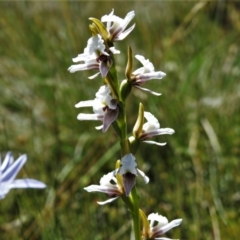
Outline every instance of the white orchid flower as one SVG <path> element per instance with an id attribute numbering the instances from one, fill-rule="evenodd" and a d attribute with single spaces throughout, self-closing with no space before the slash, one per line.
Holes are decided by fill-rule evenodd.
<path id="1" fill-rule="evenodd" d="M 113 53 L 111 54 L 117 54 L 121 52 L 112 47 L 108 49 L 111 51 L 106 53 L 105 48 L 104 41 L 100 35 L 99 34 L 95 36 L 92 36 L 88 41 L 87 46 L 84 50 L 84 53 L 80 54 L 75 58 L 72 59 L 74 63 L 79 62 L 84 62 L 82 63 L 70 66 L 68 69 L 71 73 L 78 71 L 88 70 L 92 69 L 100 71 L 99 72 L 88 78 L 92 79 L 96 77 L 101 74 L 103 78 L 106 77 L 107 74 L 112 64 L 112 60 L 109 52 Z"/>
<path id="2" fill-rule="evenodd" d="M 159 146 L 163 146 L 167 144 L 165 143 L 160 143 L 153 141 L 148 141 L 147 139 L 151 138 L 151 137 L 159 135 L 172 134 L 175 132 L 173 129 L 169 128 L 160 128 L 160 125 L 158 121 L 154 116 L 154 115 L 149 112 L 144 112 L 144 117 L 146 118 L 147 122 L 143 124 L 142 131 L 142 132 L 139 139 L 141 141 L 150 144 L 154 144 Z"/>
<path id="3" fill-rule="evenodd" d="M 170 222 L 167 221 L 169 220 L 165 217 L 156 213 L 150 213 L 152 214 L 148 215 L 148 219 L 150 222 L 150 232 L 148 233 L 149 237 L 149 239 L 162 240 L 170 240 L 172 239 L 160 237 L 161 236 L 173 228 L 178 226 L 181 224 L 182 220 L 183 219 L 177 219 Z M 157 222 L 157 225 L 155 225 L 155 222 Z"/>
<path id="4" fill-rule="evenodd" d="M 96 94 L 96 98 L 94 100 L 82 101 L 75 105 L 76 108 L 85 107 L 93 107 L 93 110 L 94 114 L 88 114 L 80 113 L 77 117 L 78 120 L 101 120 L 104 124 L 96 128 L 98 129 L 102 129 L 103 132 L 106 132 L 109 127 L 113 121 L 115 121 L 118 115 L 118 111 L 117 100 L 112 97 L 110 87 L 107 85 L 103 85 L 105 86 L 101 86 L 99 90 Z"/>
<path id="5" fill-rule="evenodd" d="M 146 83 L 144 82 L 154 79 L 161 79 L 167 75 L 165 73 L 160 71 L 156 72 L 155 71 L 153 64 L 147 59 L 146 59 L 141 55 L 136 55 L 135 57 L 142 63 L 143 67 L 139 68 L 132 73 L 133 77 L 132 78 L 132 82 L 133 86 L 137 88 L 150 93 L 154 95 L 159 96 L 162 94 L 158 93 L 142 87 L 140 86 Z"/>
<path id="6" fill-rule="evenodd" d="M 100 192 L 108 194 L 111 198 L 105 201 L 101 202 L 96 202 L 101 205 L 102 205 L 113 202 L 114 201 L 121 196 L 124 192 L 123 187 L 121 184 L 121 180 L 120 183 L 114 175 L 114 171 L 103 176 L 100 180 L 100 185 L 91 185 L 87 187 L 83 188 L 87 191 L 90 192 Z"/>
<path id="7" fill-rule="evenodd" d="M 109 37 L 110 41 L 118 41 L 122 40 L 134 29 L 135 25 L 135 24 L 126 30 L 125 30 L 130 21 L 134 18 L 135 14 L 135 12 L 133 11 L 129 12 L 124 19 L 121 18 L 115 15 L 114 14 L 114 10 L 112 10 L 112 12 L 108 15 L 104 15 L 101 19 L 102 22 L 107 22 L 107 30 L 109 33 Z"/>
<path id="8" fill-rule="evenodd" d="M 149 182 L 149 178 L 145 175 L 146 174 L 137 168 L 136 158 L 130 153 L 128 154 L 126 154 L 121 160 L 121 167 L 118 169 L 116 169 L 116 173 L 117 172 L 123 176 L 123 181 L 124 189 L 127 197 L 130 193 L 132 188 L 135 184 L 136 180 L 136 176 L 139 174 L 142 176 L 146 184 Z"/>
<path id="9" fill-rule="evenodd" d="M 20 156 L 15 162 L 11 152 L 8 152 L 5 157 L 5 158 L 2 164 L 0 158 L 0 199 L 3 199 L 10 190 L 14 188 L 45 188 L 46 186 L 45 184 L 37 180 L 31 179 L 19 179 L 15 180 L 15 178 L 27 160 L 27 156 L 25 154 Z"/>

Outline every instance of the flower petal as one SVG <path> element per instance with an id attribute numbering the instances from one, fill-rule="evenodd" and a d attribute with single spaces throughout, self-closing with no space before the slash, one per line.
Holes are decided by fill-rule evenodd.
<path id="1" fill-rule="evenodd" d="M 128 154 L 126 154 L 121 160 L 121 166 L 119 170 L 119 172 L 122 176 L 123 175 L 129 172 L 130 173 L 136 175 L 137 175 L 137 168 L 136 170 L 137 164 L 135 160 L 135 157 L 130 153 Z"/>
<path id="2" fill-rule="evenodd" d="M 114 172 L 116 171 L 111 171 L 113 172 L 110 172 L 102 177 L 100 180 L 100 185 L 104 185 L 108 184 L 112 181 L 115 183 L 117 183 L 117 181 L 114 175 Z"/>
<path id="3" fill-rule="evenodd" d="M 129 23 L 135 16 L 135 12 L 134 11 L 130 11 L 129 14 L 128 12 L 124 19 L 122 24 L 121 25 L 122 29 L 125 30 L 125 29 Z"/>
<path id="4" fill-rule="evenodd" d="M 68 69 L 69 72 L 72 73 L 76 72 L 77 71 L 81 71 L 93 69 L 98 70 L 99 68 L 99 63 L 95 61 L 90 61 L 92 62 L 89 62 L 82 64 L 71 65 Z"/>
<path id="5" fill-rule="evenodd" d="M 115 12 L 113 11 L 108 15 L 104 15 L 101 19 L 102 22 L 107 22 L 107 30 L 109 31 L 110 39 L 113 41 L 118 41 L 123 39 L 132 31 L 135 26 L 135 24 L 131 27 L 125 31 L 124 31 L 127 26 L 132 19 L 134 18 L 135 14 L 135 12 L 133 11 L 129 12 L 125 17 L 124 19 L 121 18 L 113 14 Z M 112 26 L 111 24 L 112 22 Z"/>
<path id="6" fill-rule="evenodd" d="M 145 91 L 151 93 L 152 95 L 159 96 L 162 94 L 160 93 L 158 93 L 153 91 L 146 88 L 140 87 L 139 85 L 135 85 L 133 86 L 143 91 Z"/>
<path id="7" fill-rule="evenodd" d="M 120 191 L 118 187 L 116 186 L 118 185 L 109 184 L 109 183 L 106 185 L 91 185 L 87 187 L 83 188 L 88 192 L 99 192 L 107 194 L 110 196 L 120 195 Z"/>
<path id="8" fill-rule="evenodd" d="M 143 131 L 145 132 L 146 130 L 149 134 L 150 131 L 155 131 L 159 130 L 160 126 L 159 122 L 155 116 L 149 112 L 146 112 L 145 110 L 144 115 L 144 116 L 147 121 L 143 126 Z"/>
<path id="9" fill-rule="evenodd" d="M 94 105 L 95 101 L 93 100 L 90 100 L 86 101 L 81 101 L 77 104 L 75 106 L 76 108 L 85 107 L 92 107 Z"/>
<path id="10" fill-rule="evenodd" d="M 169 134 L 170 135 L 174 134 L 176 132 L 173 129 L 169 128 L 165 128 L 153 129 L 148 131 L 147 128 L 148 127 L 150 128 L 152 126 L 148 126 L 151 125 L 151 123 L 145 123 L 143 126 L 143 132 L 140 137 L 141 141 L 145 141 L 145 140 L 150 138 L 154 136 L 163 135 Z"/>
<path id="11" fill-rule="evenodd" d="M 44 184 L 44 183 L 34 179 L 16 179 L 18 180 L 14 180 L 10 186 L 10 188 L 46 188 L 46 184 Z"/>
<path id="12" fill-rule="evenodd" d="M 80 120 L 102 120 L 103 118 L 103 116 L 101 116 L 98 114 L 88 114 L 80 113 L 79 115 L 78 113 L 77 119 Z"/>
<path id="13" fill-rule="evenodd" d="M 105 78 L 107 75 L 113 63 L 112 61 L 102 61 L 100 62 L 100 66 L 99 68 L 102 78 Z"/>
<path id="14" fill-rule="evenodd" d="M 114 54 L 120 54 L 120 51 L 118 50 L 114 47 L 110 47 L 109 50 Z"/>
<path id="15" fill-rule="evenodd" d="M 150 59 L 145 59 L 145 57 L 141 55 L 135 55 L 135 58 L 139 60 L 143 66 L 143 67 L 140 68 L 134 71 L 133 74 L 134 75 L 146 73 L 154 72 L 154 69 L 155 71 L 153 64 L 148 60 Z"/>
<path id="16" fill-rule="evenodd" d="M 15 178 L 18 173 L 26 162 L 27 158 L 26 154 L 21 155 L 15 162 L 11 154 L 11 152 L 8 152 L 5 158 L 3 165 L 1 165 L 1 160 L 0 163 L 0 199 L 4 198 L 7 193 L 13 188 L 45 188 L 46 186 L 45 184 L 37 180 L 31 179 L 23 179 L 15 180 Z"/>
<path id="17" fill-rule="evenodd" d="M 7 153 L 2 164 L 1 163 L 1 157 L 0 160 L 0 171 L 2 171 L 2 173 L 13 163 L 14 159 L 12 156 L 11 152 L 10 151 L 8 152 Z"/>
<path id="18" fill-rule="evenodd" d="M 165 217 L 157 213 L 152 213 L 148 215 L 148 219 L 150 222 L 150 227 L 153 227 L 154 223 L 157 222 L 157 226 L 156 227 L 160 228 L 168 224 L 168 219 Z"/>
<path id="19" fill-rule="evenodd" d="M 183 219 L 177 219 L 175 220 L 174 220 L 170 222 L 164 226 L 160 228 L 158 228 L 158 226 L 153 227 L 152 230 L 154 232 L 154 236 L 158 237 L 159 236 L 167 232 L 173 228 L 179 226 L 181 224 L 182 220 Z"/>
<path id="20" fill-rule="evenodd" d="M 101 125 L 94 128 L 97 130 L 102 130 L 103 129 L 103 125 Z"/>
<path id="21" fill-rule="evenodd" d="M 106 132 L 111 124 L 111 123 L 115 121 L 118 115 L 119 110 L 117 109 L 119 108 L 114 109 L 114 110 L 107 108 L 107 109 L 104 115 L 103 120 L 103 127 L 102 131 L 105 132 Z"/>
<path id="22" fill-rule="evenodd" d="M 163 72 L 159 71 L 157 72 L 149 72 L 140 74 L 137 76 L 136 77 L 136 83 L 142 84 L 146 82 L 147 81 L 154 79 L 161 79 L 167 75 Z"/>
<path id="23" fill-rule="evenodd" d="M 136 175 L 133 174 L 129 172 L 125 173 L 127 174 L 122 175 L 123 177 L 123 183 L 126 196 L 130 196 L 129 195 L 131 191 L 131 190 L 135 184 L 136 182 Z"/>
<path id="24" fill-rule="evenodd" d="M 154 134 L 154 136 L 159 135 L 169 134 L 170 135 L 174 134 L 175 132 L 173 129 L 169 128 L 161 128 L 156 130 L 150 131 L 149 130 L 149 135 L 150 133 L 153 137 Z"/>
<path id="25" fill-rule="evenodd" d="M 144 143 L 156 145 L 160 146 L 164 146 L 168 143 L 164 142 L 166 143 L 160 143 L 153 141 L 143 141 Z"/>
<path id="26" fill-rule="evenodd" d="M 2 182 L 9 182 L 9 183 L 14 180 L 16 176 L 26 162 L 27 161 L 27 157 L 24 153 L 24 155 L 22 155 L 9 167 L 8 168 L 1 176 L 1 178 L 0 178 Z"/>
<path id="27" fill-rule="evenodd" d="M 3 199 L 7 194 L 10 190 L 10 186 L 9 188 L 10 185 L 8 184 L 0 183 L 0 199 Z"/>
<path id="28" fill-rule="evenodd" d="M 79 62 L 86 62 L 86 60 L 91 59 L 91 58 L 91 54 L 90 56 L 89 53 L 85 52 L 86 53 L 79 54 L 77 57 L 73 58 L 72 59 L 72 60 L 74 63 Z M 91 60 L 95 60 L 96 62 L 95 58 L 92 58 L 93 59 Z"/>
<path id="29" fill-rule="evenodd" d="M 110 203 L 114 201 L 120 197 L 118 195 L 117 197 L 111 198 L 105 201 L 101 201 L 101 202 L 98 201 L 97 203 L 100 205 L 104 205 L 108 203 Z"/>
<path id="30" fill-rule="evenodd" d="M 91 80 L 95 78 L 101 74 L 100 72 L 99 72 L 87 78 Z"/>
<path id="31" fill-rule="evenodd" d="M 123 32 L 114 39 L 116 41 L 120 41 L 127 37 L 134 28 L 135 26 L 135 24 L 132 25 L 132 26 L 125 31 Z"/>
<path id="32" fill-rule="evenodd" d="M 142 176 L 146 184 L 149 182 L 149 178 L 146 176 L 144 172 L 138 169 L 137 168 L 138 173 Z"/>

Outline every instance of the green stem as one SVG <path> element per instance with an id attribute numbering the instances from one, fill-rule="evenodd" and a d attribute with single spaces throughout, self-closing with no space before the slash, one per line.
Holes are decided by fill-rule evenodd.
<path id="1" fill-rule="evenodd" d="M 113 57 L 113 64 L 108 75 L 106 80 L 107 80 L 111 87 L 118 100 L 119 100 L 118 105 L 119 110 L 118 117 L 114 123 L 113 124 L 114 128 L 120 139 L 121 151 L 122 158 L 124 155 L 131 153 L 130 144 L 127 134 L 127 125 L 126 110 L 125 103 L 126 97 L 122 98 L 123 94 L 120 94 L 119 90 L 120 92 L 118 81 L 117 74 L 115 66 L 115 61 Z M 137 194 L 136 188 L 135 185 L 132 189 L 129 197 L 125 196 L 121 196 L 128 209 L 131 213 L 133 220 L 133 225 L 135 237 L 135 240 L 141 240 L 140 220 L 139 211 L 138 195 Z"/>
<path id="2" fill-rule="evenodd" d="M 141 240 L 141 236 L 140 221 L 139 210 L 138 197 L 135 185 L 132 189 L 131 194 L 130 192 L 130 197 L 122 196 L 122 199 L 125 204 L 130 212 L 132 216 L 133 220 L 133 226 L 135 238 L 135 240 Z"/>
<path id="3" fill-rule="evenodd" d="M 134 186 L 131 191 L 130 195 L 132 202 L 133 207 L 132 211 L 133 221 L 134 232 L 135 236 L 135 240 L 140 240 L 141 238 L 140 220 L 139 213 L 139 208 L 138 197 L 136 189 L 136 187 Z"/>

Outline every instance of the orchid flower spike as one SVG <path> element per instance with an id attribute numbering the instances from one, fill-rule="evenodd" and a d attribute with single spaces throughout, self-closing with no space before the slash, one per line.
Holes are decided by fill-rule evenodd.
<path id="1" fill-rule="evenodd" d="M 102 205 L 113 202 L 114 201 L 121 196 L 124 192 L 123 185 L 121 184 L 121 180 L 119 180 L 119 177 L 115 177 L 114 174 L 115 171 L 113 171 L 103 176 L 100 180 L 100 185 L 91 185 L 87 187 L 83 188 L 87 191 L 90 192 L 100 192 L 108 194 L 111 198 L 105 201 L 101 202 L 96 202 L 101 205 Z"/>
<path id="2" fill-rule="evenodd" d="M 136 158 L 130 153 L 128 154 L 126 154 L 121 160 L 121 167 L 118 169 L 116 171 L 121 174 L 123 178 L 123 181 L 124 189 L 127 197 L 130 193 L 132 188 L 135 184 L 136 180 L 136 177 L 138 173 L 142 176 L 146 184 L 149 182 L 149 178 L 145 175 L 146 174 L 137 168 L 137 164 L 135 160 Z"/>
<path id="3" fill-rule="evenodd" d="M 82 63 L 70 66 L 68 69 L 71 73 L 73 73 L 77 71 L 90 70 L 90 69 L 99 70 L 99 72 L 88 78 L 92 79 L 96 77 L 100 74 L 104 78 L 107 74 L 112 65 L 113 62 L 111 58 L 111 54 L 118 54 L 121 52 L 110 46 L 109 51 L 106 51 L 104 43 L 104 41 L 101 36 L 98 34 L 96 36 L 92 36 L 88 41 L 87 46 L 84 50 L 84 53 L 80 54 L 75 58 L 72 58 L 73 62 L 84 62 Z"/>
<path id="4" fill-rule="evenodd" d="M 77 117 L 78 120 L 101 120 L 104 124 L 95 128 L 98 129 L 102 129 L 103 132 L 106 132 L 109 127 L 113 121 L 115 121 L 118 115 L 118 109 L 117 100 L 112 97 L 111 94 L 111 90 L 108 84 L 103 86 L 101 86 L 99 90 L 96 94 L 96 98 L 94 100 L 82 101 L 75 105 L 76 108 L 85 107 L 93 107 L 94 114 L 86 114 L 80 113 Z"/>
<path id="5" fill-rule="evenodd" d="M 129 12 L 124 19 L 121 18 L 115 15 L 114 14 L 114 10 L 112 10 L 112 12 L 108 15 L 104 15 L 101 19 L 102 22 L 107 22 L 107 30 L 109 33 L 109 40 L 113 42 L 122 40 L 134 29 L 135 25 L 135 24 L 126 30 L 125 30 L 130 21 L 134 18 L 135 14 L 135 12 L 133 11 Z M 112 22 L 112 26 L 111 24 Z"/>
<path id="6" fill-rule="evenodd" d="M 159 96 L 162 94 L 158 93 L 142 87 L 140 86 L 146 83 L 144 82 L 154 79 L 161 79 L 167 75 L 165 73 L 160 71 L 156 72 L 155 72 L 153 64 L 147 59 L 140 55 L 135 55 L 136 59 L 137 59 L 142 63 L 143 67 L 139 68 L 132 73 L 132 75 L 131 82 L 133 86 L 137 88 L 150 93 L 154 95 Z"/>
<path id="7" fill-rule="evenodd" d="M 45 184 L 39 181 L 32 179 L 19 179 L 15 180 L 15 178 L 18 173 L 26 162 L 27 161 L 27 157 L 25 154 L 20 156 L 15 162 L 11 152 L 8 152 L 5 157 L 5 158 L 2 164 L 1 161 L 1 157 L 0 160 L 0 199 L 3 199 L 9 191 L 13 188 L 45 188 L 46 186 Z"/>

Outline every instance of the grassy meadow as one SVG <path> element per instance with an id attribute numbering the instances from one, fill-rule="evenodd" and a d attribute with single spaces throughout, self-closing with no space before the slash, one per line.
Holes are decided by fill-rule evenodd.
<path id="1" fill-rule="evenodd" d="M 16 178 L 34 178 L 45 182 L 48 187 L 44 190 L 29 189 L 25 190 L 13 189 L 0 203 L 0 240 L 129 240 L 131 233 L 130 217 L 121 200 L 102 206 L 97 205 L 96 201 L 107 200 L 107 195 L 99 193 L 88 193 L 82 188 L 91 184 L 98 184 L 102 175 L 112 170 L 121 153 L 117 137 L 112 127 L 104 134 L 94 129 L 100 122 L 88 121 L 77 121 L 78 112 L 87 112 L 91 113 L 91 109 L 77 109 L 73 106 L 80 101 L 93 99 L 96 92 L 102 84 L 100 77 L 93 80 L 86 78 L 96 73 L 92 71 L 79 72 L 72 74 L 67 71 L 72 62 L 72 58 L 83 52 L 90 34 L 88 17 L 100 18 L 115 8 L 115 14 L 123 18 L 129 11 L 134 10 L 137 15 L 130 24 L 136 23 L 135 29 L 125 40 L 116 43 L 116 48 L 122 52 L 116 57 L 119 80 L 124 79 L 127 46 L 131 46 L 134 54 L 142 54 L 153 63 L 156 69 L 164 72 L 168 75 L 162 80 L 149 81 L 144 87 L 163 93 L 158 97 L 133 89 L 127 107 L 130 135 L 137 115 L 139 100 L 143 103 L 146 111 L 153 113 L 159 120 L 162 127 L 169 127 L 175 129 L 175 134 L 156 137 L 152 140 L 168 143 L 165 147 L 143 144 L 136 155 L 139 167 L 150 177 L 150 183 L 146 186 L 140 178 L 137 182 L 140 206 L 146 213 L 158 212 L 170 219 L 183 218 L 182 224 L 165 235 L 170 238 L 185 240 L 238 240 L 240 235 L 239 221 L 240 217 L 240 55 L 240 2 L 214 1 L 134 1 L 35 1 L 0 1 L 0 151 L 2 160 L 7 151 L 11 150 L 15 158 L 24 153 L 28 154 L 28 161 Z M 134 61 L 134 69 L 141 66 Z"/>

